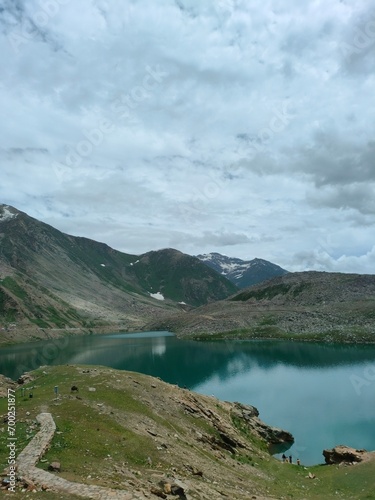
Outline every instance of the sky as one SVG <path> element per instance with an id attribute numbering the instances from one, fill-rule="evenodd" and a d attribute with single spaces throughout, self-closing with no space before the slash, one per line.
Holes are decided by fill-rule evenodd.
<path id="1" fill-rule="evenodd" d="M 262 0 L 67 0 L 0 0 L 0 52 L 2 61 L 0 76 L 0 203 L 9 204 L 69 234 L 88 237 L 133 255 L 170 246 L 192 255 L 214 252 L 244 259 L 263 258 L 294 272 L 307 270 L 374 273 L 375 265 L 375 76 L 375 8 L 372 0 Z"/>

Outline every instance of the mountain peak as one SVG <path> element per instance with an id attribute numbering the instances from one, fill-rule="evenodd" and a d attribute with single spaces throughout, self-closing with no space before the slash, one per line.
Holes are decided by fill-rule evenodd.
<path id="1" fill-rule="evenodd" d="M 284 275 L 289 272 L 277 265 L 263 259 L 257 258 L 247 261 L 237 258 L 233 258 L 214 252 L 197 256 L 202 262 L 224 276 L 237 286 L 240 288 L 245 288 L 262 282 L 275 277 Z"/>

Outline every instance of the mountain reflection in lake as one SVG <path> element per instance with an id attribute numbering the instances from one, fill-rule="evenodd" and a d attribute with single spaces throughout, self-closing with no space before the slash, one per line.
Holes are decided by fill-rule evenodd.
<path id="1" fill-rule="evenodd" d="M 143 333 L 74 337 L 52 341 L 23 344 L 1 349 L 0 354 L 0 372 L 14 379 L 22 373 L 45 364 L 92 364 L 109 366 L 113 368 L 140 372 L 159 377 L 166 381 L 229 401 L 238 401 L 256 406 L 260 412 L 260 417 L 269 424 L 283 428 L 292 432 L 296 441 L 288 453 L 305 464 L 319 463 L 323 461 L 322 450 L 340 444 L 375 450 L 375 375 L 371 378 L 371 374 L 375 374 L 375 346 L 311 344 L 303 342 L 265 341 L 239 341 L 197 342 L 177 339 L 169 332 L 141 332 Z"/>

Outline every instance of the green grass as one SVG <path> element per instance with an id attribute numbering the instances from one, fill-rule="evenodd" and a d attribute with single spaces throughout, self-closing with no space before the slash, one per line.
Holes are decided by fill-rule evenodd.
<path id="1" fill-rule="evenodd" d="M 258 325 L 261 326 L 273 326 L 277 324 L 278 320 L 276 317 L 270 314 L 265 316 L 259 321 Z"/>
<path id="2" fill-rule="evenodd" d="M 247 290 L 238 294 L 230 300 L 235 301 L 247 301 L 251 299 L 260 300 L 270 300 L 279 295 L 285 296 L 283 295 L 291 294 L 295 298 L 307 289 L 311 288 L 311 283 L 302 282 L 297 285 L 282 283 L 275 285 L 269 285 L 263 288 L 255 290 Z"/>
<path id="3" fill-rule="evenodd" d="M 27 418 L 33 420 L 41 409 L 40 404 L 46 404 L 56 423 L 57 429 L 49 449 L 43 458 L 48 461 L 38 465 L 45 470 L 50 462 L 56 460 L 62 464 L 61 476 L 73 481 L 77 481 L 91 473 L 94 483 L 108 485 L 96 477 L 103 476 L 103 470 L 108 469 L 106 476 L 113 474 L 113 464 L 121 465 L 125 461 L 132 467 L 146 466 L 149 456 L 154 463 L 160 462 L 159 454 L 151 436 L 141 436 L 118 422 L 112 414 L 100 414 L 96 407 L 99 402 L 122 412 L 125 416 L 134 413 L 142 417 L 153 417 L 152 413 L 147 406 L 136 400 L 127 392 L 113 389 L 106 390 L 106 376 L 93 377 L 88 380 L 86 376 L 65 367 L 54 367 L 48 375 L 43 375 L 41 370 L 36 371 L 40 376 L 38 380 L 26 385 L 25 388 L 33 387 L 33 398 L 22 397 L 20 389 L 17 390 L 17 425 L 16 429 L 18 452 L 28 443 L 25 431 Z M 86 392 L 78 399 L 70 393 L 70 386 L 74 383 L 83 388 L 88 383 L 97 387 L 97 392 Z M 6 445 L 6 433 L 0 433 L 0 469 L 6 466 L 7 454 Z M 0 413 L 6 413 L 6 399 L 0 399 Z M 55 401 L 54 386 L 59 386 L 59 393 L 63 396 L 59 401 Z M 26 416 L 26 411 L 30 412 L 30 417 Z"/>
<path id="4" fill-rule="evenodd" d="M 238 294 L 230 300 L 235 301 L 245 301 L 249 300 L 253 298 L 259 301 L 260 300 L 268 299 L 269 300 L 279 295 L 286 295 L 291 289 L 293 285 L 285 284 L 280 284 L 276 285 L 268 286 L 262 289 L 256 290 L 248 290 Z"/>
<path id="5" fill-rule="evenodd" d="M 57 460 L 63 464 L 63 468 L 70 478 L 76 480 L 87 475 L 89 470 L 96 474 L 100 472 L 107 460 L 109 467 L 111 462 L 121 464 L 125 456 L 128 463 L 132 466 L 146 465 L 148 455 L 157 460 L 156 448 L 149 438 L 140 436 L 122 426 L 106 414 L 102 415 L 92 408 L 86 406 L 76 399 L 64 401 L 64 408 L 60 416 L 56 415 L 57 431 L 52 441 L 51 446 L 45 456 L 47 462 L 39 466 L 46 469 L 49 462 Z M 108 454 L 112 459 L 108 462 Z"/>
<path id="6" fill-rule="evenodd" d="M 358 464 L 354 466 L 341 466 L 343 467 L 321 465 L 306 468 L 302 466 L 293 465 L 272 461 L 264 461 L 262 465 L 263 470 L 267 471 L 274 476 L 274 480 L 269 487 L 270 493 L 279 498 L 282 493 L 283 498 L 290 500 L 299 500 L 303 499 L 316 500 L 331 500 L 335 499 L 348 500 L 375 500 L 375 462 Z M 316 475 L 315 479 L 311 479 L 307 477 L 309 473 Z"/>
<path id="7" fill-rule="evenodd" d="M 15 322 L 16 318 L 17 311 L 15 308 L 11 307 L 8 306 L 8 302 L 9 298 L 5 292 L 0 287 L 0 322 L 1 320 L 5 322 L 5 324 Z"/>
<path id="8" fill-rule="evenodd" d="M 26 291 L 18 284 L 16 280 L 9 276 L 5 278 L 4 278 L 1 283 L 3 287 L 4 287 L 11 292 L 16 296 L 22 300 L 26 300 L 28 296 Z"/>

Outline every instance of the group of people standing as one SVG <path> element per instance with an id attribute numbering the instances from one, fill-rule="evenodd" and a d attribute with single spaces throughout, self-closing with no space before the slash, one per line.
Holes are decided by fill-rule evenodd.
<path id="1" fill-rule="evenodd" d="M 288 463 L 292 464 L 293 463 L 292 456 L 291 454 L 288 458 L 284 453 L 282 456 L 282 459 L 284 463 Z M 297 459 L 297 465 L 300 465 L 300 459 Z"/>

